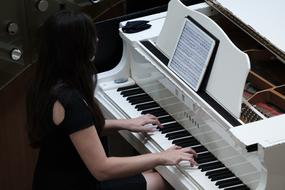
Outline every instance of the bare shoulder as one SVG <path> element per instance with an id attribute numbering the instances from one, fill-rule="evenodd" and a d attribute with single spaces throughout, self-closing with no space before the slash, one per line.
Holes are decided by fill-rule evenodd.
<path id="1" fill-rule="evenodd" d="M 62 121 L 63 122 L 65 115 L 65 111 L 63 105 L 58 101 L 56 101 L 53 106 L 53 121 L 55 125 L 59 125 Z"/>

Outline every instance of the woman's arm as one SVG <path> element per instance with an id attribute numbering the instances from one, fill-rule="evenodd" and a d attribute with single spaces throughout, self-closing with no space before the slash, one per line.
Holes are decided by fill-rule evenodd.
<path id="1" fill-rule="evenodd" d="M 79 154 L 89 170 L 93 175 L 97 179 L 101 181 L 111 179 L 128 176 L 140 173 L 147 170 L 151 169 L 158 165 L 174 165 L 178 163 L 183 160 L 188 160 L 192 165 L 196 163 L 193 158 L 196 154 L 192 149 L 188 148 L 184 148 L 174 147 L 166 151 L 158 153 L 153 153 L 142 155 L 130 157 L 107 157 L 105 153 L 95 127 L 91 125 L 91 127 L 81 130 L 71 134 L 70 137 Z"/>
<path id="2" fill-rule="evenodd" d="M 155 130 L 157 126 L 162 127 L 160 124 L 158 118 L 150 114 L 146 114 L 136 118 L 131 119 L 111 120 L 107 120 L 105 121 L 105 125 L 104 127 L 101 136 L 102 134 L 105 135 L 111 133 L 115 131 L 122 130 L 128 130 L 134 132 L 151 132 Z"/>

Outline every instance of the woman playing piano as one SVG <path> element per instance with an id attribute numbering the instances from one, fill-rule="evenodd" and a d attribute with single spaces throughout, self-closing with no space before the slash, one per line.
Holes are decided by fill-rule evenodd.
<path id="1" fill-rule="evenodd" d="M 166 189 L 170 187 L 157 172 L 149 171 L 157 165 L 174 165 L 183 160 L 189 161 L 192 165 L 197 164 L 194 160 L 195 152 L 189 148 L 174 147 L 162 152 L 129 157 L 108 157 L 105 152 L 104 147 L 105 142 L 103 136 L 111 132 L 123 129 L 135 132 L 148 132 L 152 130 L 144 125 L 149 124 L 160 125 L 158 119 L 151 115 L 146 115 L 136 118 L 125 120 L 105 120 L 99 107 L 94 97 L 94 91 L 96 84 L 96 70 L 93 62 L 96 48 L 97 38 L 94 26 L 90 18 L 83 14 L 64 10 L 56 13 L 46 21 L 42 29 L 42 38 L 39 56 L 39 62 L 36 66 L 36 74 L 27 97 L 27 110 L 29 135 L 32 145 L 40 148 L 39 156 L 34 175 L 33 190 L 73 190 L 118 189 L 126 190 L 131 189 Z"/>

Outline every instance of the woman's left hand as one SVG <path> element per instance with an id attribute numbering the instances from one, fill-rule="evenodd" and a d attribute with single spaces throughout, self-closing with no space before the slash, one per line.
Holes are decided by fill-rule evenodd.
<path id="1" fill-rule="evenodd" d="M 157 130 L 157 127 L 162 127 L 162 126 L 159 121 L 158 118 L 153 115 L 150 114 L 146 114 L 146 115 L 139 116 L 139 117 L 127 120 L 127 125 L 128 125 L 127 129 L 130 131 L 135 132 L 153 132 Z"/>

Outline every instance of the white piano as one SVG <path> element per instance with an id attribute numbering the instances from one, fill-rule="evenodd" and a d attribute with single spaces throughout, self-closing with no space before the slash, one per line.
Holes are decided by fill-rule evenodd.
<path id="1" fill-rule="evenodd" d="M 148 113 L 156 115 L 164 126 L 163 130 L 159 130 L 151 134 L 143 134 L 120 131 L 121 135 L 134 147 L 141 153 L 162 151 L 175 144 L 185 147 L 190 146 L 198 152 L 199 168 L 192 168 L 182 163 L 176 166 L 160 166 L 155 169 L 177 190 L 192 189 L 212 190 L 218 189 L 233 190 L 252 189 L 285 190 L 285 117 L 284 113 L 285 109 L 285 40 L 284 13 L 283 8 L 285 3 L 281 0 L 270 1 L 262 0 L 207 0 L 207 3 L 196 4 L 188 7 L 178 0 L 170 0 L 167 12 L 146 16 L 134 20 L 148 20 L 152 27 L 139 33 L 127 34 L 120 29 L 120 34 L 123 41 L 123 54 L 121 60 L 114 69 L 99 74 L 96 96 L 102 108 L 106 118 L 132 118 Z M 219 45 L 203 91 L 195 91 L 167 66 L 175 48 L 185 16 L 189 16 L 214 35 L 219 41 Z M 126 25 L 127 20 L 120 25 Z"/>

